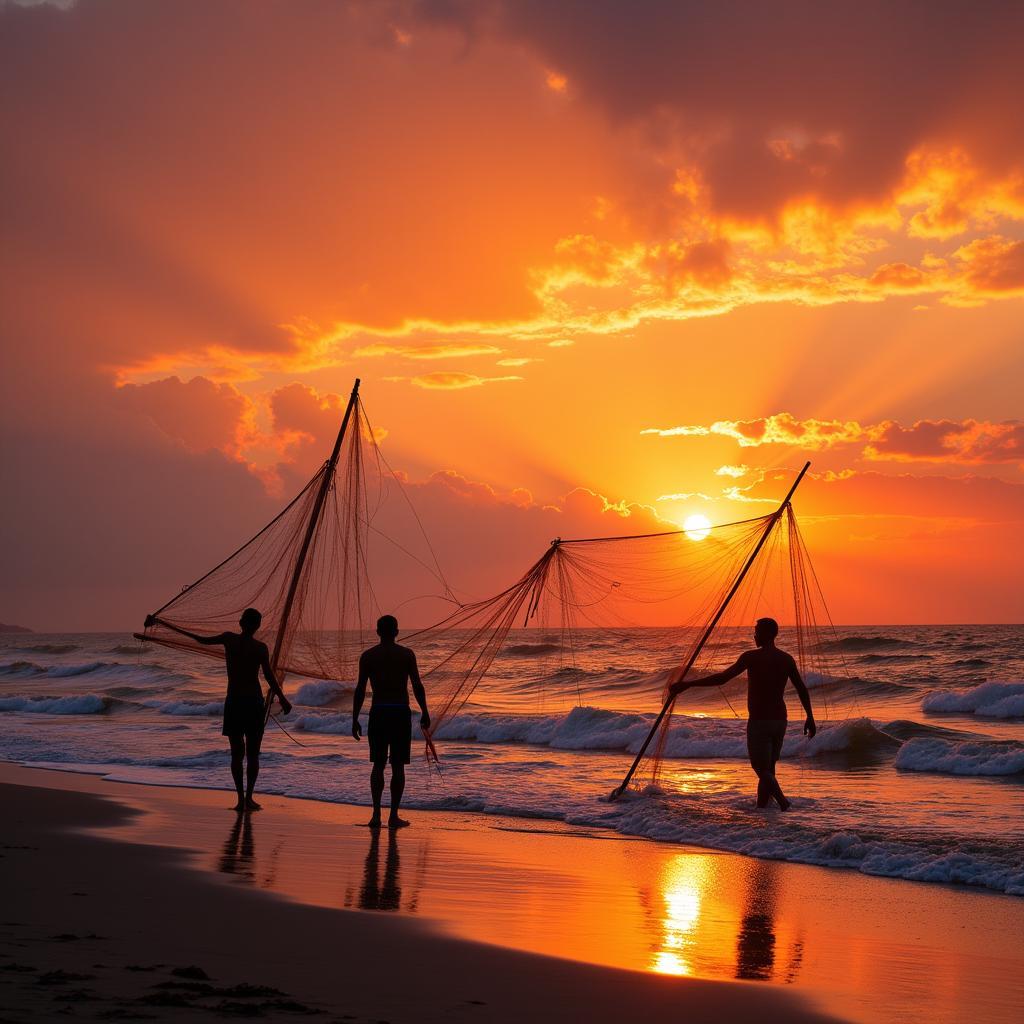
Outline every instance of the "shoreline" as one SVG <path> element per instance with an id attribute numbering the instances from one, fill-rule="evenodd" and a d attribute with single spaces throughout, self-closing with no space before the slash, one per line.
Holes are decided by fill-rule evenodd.
<path id="1" fill-rule="evenodd" d="M 322 908 L 284 899 L 269 886 L 231 885 L 195 867 L 181 849 L 111 837 L 165 811 L 139 810 L 134 793 L 126 799 L 63 787 L 34 773 L 42 785 L 27 785 L 3 766 L 1 787 L 6 878 L 19 881 L 5 899 L 5 921 L 0 924 L 5 1020 L 26 1021 L 55 1013 L 96 1017 L 222 1020 L 227 1016 L 414 1021 L 590 1019 L 616 1021 L 637 1013 L 650 1020 L 672 1020 L 683 1014 L 693 1021 L 744 1020 L 783 1017 L 798 1024 L 831 1020 L 791 994 L 735 983 L 661 977 L 567 961 L 458 939 L 408 915 Z"/>
<path id="2" fill-rule="evenodd" d="M 992 934 L 1020 926 L 1023 915 L 1016 899 L 943 886 L 915 886 L 820 868 L 662 844 L 557 822 L 507 819 L 468 813 L 410 810 L 415 826 L 394 836 L 367 833 L 364 807 L 266 795 L 262 813 L 240 817 L 228 812 L 226 791 L 104 781 L 99 776 L 19 767 L 0 763 L 0 782 L 57 794 L 71 806 L 98 799 L 122 809 L 116 822 L 77 822 L 75 834 L 50 833 L 50 841 L 66 848 L 97 843 L 114 861 L 129 857 L 144 874 L 169 861 L 181 906 L 206 902 L 193 888 L 212 889 L 242 904 L 230 913 L 257 914 L 249 899 L 266 900 L 295 914 L 328 915 L 333 930 L 356 937 L 364 926 L 431 958 L 435 942 L 456 943 L 456 963 L 470 955 L 519 965 L 542 963 L 547 985 L 584 969 L 629 990 L 654 1014 L 701 1016 L 702 986 L 713 986 L 715 1016 L 762 1017 L 776 998 L 799 997 L 779 1010 L 791 1019 L 816 1019 L 812 1007 L 822 1007 L 844 1019 L 955 1020 L 972 1011 L 977 1019 L 1013 1020 L 1010 1008 L 1024 996 L 1024 959 L 988 956 Z M 305 976 L 300 984 L 290 975 L 274 987 L 322 1001 L 326 994 Z M 608 1020 L 630 1011 L 595 996 L 589 1015 Z M 505 994 L 497 1020 L 513 1013 L 538 1013 Z M 399 1019 L 411 1009 L 399 1000 L 386 1014 Z M 82 925 L 86 932 L 109 934 L 108 925 Z M 363 1011 L 380 1018 L 384 1010 L 377 1006 Z M 217 976 L 229 978 L 230 957 Z"/>
<path id="3" fill-rule="evenodd" d="M 607 837 L 655 844 L 677 850 L 733 856 L 758 861 L 812 868 L 842 875 L 851 873 L 861 878 L 884 879 L 898 883 L 941 887 L 945 891 L 987 895 L 1014 900 L 1023 898 L 1015 889 L 1004 890 L 985 881 L 961 881 L 935 875 L 930 877 L 861 869 L 860 861 L 843 859 L 841 852 L 833 859 L 752 851 L 741 845 L 730 845 L 719 840 L 705 844 L 700 837 L 687 834 L 653 834 L 649 828 L 618 828 L 596 816 L 589 819 L 577 813 L 539 813 L 530 808 L 478 806 L 471 800 L 464 806 L 436 806 L 425 802 L 407 789 L 402 811 L 431 815 L 469 815 L 491 821 L 512 819 L 529 826 L 542 821 L 552 828 L 606 833 Z M 145 766 L 106 764 L 12 761 L 0 760 L 0 766 L 9 765 L 31 770 L 100 779 L 111 785 L 151 787 L 157 789 L 234 794 L 233 789 L 223 781 L 206 786 L 193 780 L 179 782 L 153 778 Z M 333 807 L 370 809 L 369 802 L 270 790 L 261 790 L 261 796 Z M 991 776 L 971 777 L 960 780 L 997 786 L 1020 787 L 1016 777 Z M 584 755 L 603 756 L 604 751 L 582 751 Z M 143 777 L 131 778 L 136 771 Z M 769 814 L 780 813 L 770 809 Z"/>

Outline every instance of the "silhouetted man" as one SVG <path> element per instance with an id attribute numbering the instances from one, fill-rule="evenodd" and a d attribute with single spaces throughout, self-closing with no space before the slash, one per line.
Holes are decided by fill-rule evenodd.
<path id="1" fill-rule="evenodd" d="M 411 742 L 411 720 L 408 687 L 409 681 L 421 712 L 421 727 L 428 730 L 430 723 L 424 688 L 420 678 L 414 652 L 396 642 L 399 629 L 397 619 L 391 615 L 384 615 L 378 621 L 376 630 L 381 642 L 360 656 L 359 675 L 353 701 L 352 735 L 359 741 L 362 734 L 359 717 L 368 681 L 373 692 L 367 730 L 370 759 L 374 765 L 371 774 L 372 817 L 368 824 L 372 828 L 380 827 L 385 765 L 390 755 L 391 769 L 389 828 L 406 827 L 410 822 L 400 818 L 399 811 L 405 784 L 405 765 L 410 762 Z"/>
<path id="2" fill-rule="evenodd" d="M 774 646 L 780 628 L 773 618 L 760 618 L 755 625 L 754 639 L 757 649 L 745 652 L 730 668 L 699 680 L 672 684 L 671 693 L 675 696 L 689 688 L 721 685 L 745 671 L 748 679 L 747 702 L 748 706 L 747 749 L 751 765 L 758 777 L 757 806 L 764 808 L 774 797 L 782 811 L 790 808 L 790 802 L 784 795 L 775 776 L 775 766 L 781 752 L 787 726 L 787 710 L 784 693 L 787 682 L 791 681 L 806 712 L 804 734 L 813 737 L 817 731 L 809 695 L 793 656 Z"/>
<path id="3" fill-rule="evenodd" d="M 214 636 L 201 636 L 182 629 L 154 616 L 148 616 L 145 623 L 147 628 L 156 623 L 190 638 L 201 645 L 224 645 L 228 681 L 225 701 L 222 734 L 228 737 L 231 751 L 231 771 L 238 798 L 234 811 L 257 811 L 262 808 L 252 797 L 259 771 L 259 756 L 264 728 L 264 695 L 259 680 L 260 669 L 281 704 L 283 713 L 288 714 L 292 707 L 284 694 L 272 669 L 267 646 L 253 636 L 262 623 L 261 612 L 248 607 L 239 618 L 240 633 L 225 632 Z M 246 763 L 245 788 L 243 792 L 243 759 Z"/>

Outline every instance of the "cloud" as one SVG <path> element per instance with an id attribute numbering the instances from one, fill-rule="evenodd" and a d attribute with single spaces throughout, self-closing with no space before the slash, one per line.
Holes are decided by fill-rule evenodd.
<path id="1" fill-rule="evenodd" d="M 663 428 L 649 428 L 642 430 L 640 434 L 655 435 L 662 437 L 719 435 L 732 438 L 742 447 L 756 447 L 773 444 L 796 446 L 812 450 L 818 450 L 859 440 L 864 437 L 864 428 L 852 421 L 824 420 L 811 419 L 800 420 L 788 413 L 780 413 L 768 417 L 744 421 L 717 421 L 708 426 L 692 425 Z"/>
<path id="2" fill-rule="evenodd" d="M 477 481 L 472 481 L 454 470 L 437 471 L 429 477 L 424 486 L 439 486 L 476 504 L 495 505 L 510 505 L 526 509 L 534 504 L 533 497 L 529 490 L 522 488 L 516 488 L 506 493 L 500 492 L 489 484 Z"/>
<path id="3" fill-rule="evenodd" d="M 859 447 L 859 456 L 867 460 L 922 461 L 968 465 L 1008 463 L 1024 464 L 1024 421 L 936 420 L 921 419 L 906 427 L 891 419 L 868 425 L 852 421 L 808 419 L 800 420 L 787 412 L 744 421 L 718 421 L 708 425 L 684 425 L 666 428 L 646 428 L 640 434 L 664 437 L 697 437 L 720 436 L 734 439 L 740 447 L 785 446 L 810 451 Z M 715 475 L 740 476 L 749 471 L 747 467 L 721 466 Z"/>
<path id="4" fill-rule="evenodd" d="M 420 388 L 428 390 L 460 390 L 482 386 L 486 384 L 517 381 L 522 381 L 522 377 L 513 375 L 494 377 L 482 377 L 474 374 L 462 372 L 447 372 L 440 371 L 413 377 L 388 377 L 384 380 L 395 382 L 407 381 Z"/>
<path id="5" fill-rule="evenodd" d="M 627 5 L 578 3 L 327 5 L 311 19 L 296 19 L 285 4 L 247 12 L 246 46 L 231 14 L 245 5 L 155 5 L 146 20 L 133 17 L 133 3 L 79 4 L 72 39 L 60 14 L 45 17 L 7 5 L 0 57 L 0 95 L 24 145 L 0 172 L 11 210 L 3 241 L 21 254 L 11 291 L 29 307 L 43 277 L 61 280 L 68 319 L 96 323 L 95 359 L 122 381 L 141 383 L 174 375 L 238 383 L 335 367 L 357 358 L 436 359 L 497 355 L 507 339 L 563 347 L 588 334 L 624 334 L 645 323 L 717 316 L 761 302 L 825 306 L 931 293 L 947 305 L 970 306 L 1022 295 L 1020 236 L 1024 222 L 1024 153 L 1010 97 L 1024 76 L 1011 44 L 1024 18 L 1012 5 L 932 5 L 925 14 L 876 2 L 843 9 L 811 4 L 735 13 L 733 5 L 653 4 L 639 21 Z M 167 98 L 181 95 L 174 69 L 188 63 L 199 102 L 188 119 Z M 343 119 L 346 133 L 324 137 L 319 127 Z M 212 153 L 181 170 L 179 154 Z M 485 118 L 473 97 L 493 98 Z M 132 102 L 109 104 L 115 87 Z M 73 110 L 65 101 L 69 81 L 77 94 Z M 368 98 L 354 111 L 349 96 Z"/>
<path id="6" fill-rule="evenodd" d="M 441 344 L 407 345 L 374 344 L 357 348 L 352 355 L 358 358 L 377 357 L 393 355 L 415 360 L 434 360 L 475 356 L 500 354 L 503 350 L 493 345 L 474 343 L 463 343 L 454 342 Z"/>
<path id="7" fill-rule="evenodd" d="M 975 240 L 957 249 L 953 255 L 962 267 L 963 278 L 975 296 L 1004 296 L 1012 294 L 1024 294 L 1024 241 L 1011 240 L 998 235 Z"/>
<path id="8" fill-rule="evenodd" d="M 176 376 L 141 385 L 127 384 L 116 391 L 117 402 L 120 407 L 146 417 L 166 435 L 178 441 L 187 449 L 194 452 L 217 450 L 237 457 L 244 442 L 243 434 L 252 411 L 252 402 L 231 384 L 217 383 L 198 376 L 185 383 Z"/>
<path id="9" fill-rule="evenodd" d="M 952 462 L 968 465 L 1005 462 L 1024 464 L 1024 421 L 986 422 L 969 419 L 964 421 L 941 420 L 921 420 L 906 428 L 890 420 L 875 429 L 871 444 L 863 451 L 866 458 L 879 460 Z"/>
<path id="10" fill-rule="evenodd" d="M 713 501 L 714 497 L 705 493 L 704 492 L 676 492 L 659 495 L 657 499 L 660 502 L 688 501 L 695 498 L 707 501 Z"/>
<path id="11" fill-rule="evenodd" d="M 890 294 L 912 294 L 923 291 L 936 290 L 936 286 L 930 283 L 925 273 L 919 268 L 911 266 L 903 262 L 882 264 L 873 272 L 868 280 L 869 286 L 878 288 Z"/>

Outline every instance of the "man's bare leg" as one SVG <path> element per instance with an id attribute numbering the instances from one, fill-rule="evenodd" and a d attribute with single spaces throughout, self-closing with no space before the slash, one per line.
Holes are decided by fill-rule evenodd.
<path id="1" fill-rule="evenodd" d="M 247 763 L 246 768 L 246 777 L 247 783 L 245 805 L 246 811 L 257 811 L 263 809 L 253 798 L 256 783 L 259 773 L 260 764 L 259 759 L 262 736 L 247 735 L 246 740 Z"/>
<path id="2" fill-rule="evenodd" d="M 771 776 L 773 787 L 772 795 L 778 804 L 781 810 L 785 811 L 790 808 L 791 803 L 785 796 L 777 780 L 775 772 L 777 763 L 781 755 L 782 747 L 782 737 L 779 737 L 773 745 L 771 755 Z"/>
<path id="3" fill-rule="evenodd" d="M 245 811 L 245 800 L 243 788 L 243 762 L 245 754 L 245 742 L 242 736 L 229 736 L 231 755 L 231 772 L 237 794 L 237 802 L 233 809 L 238 812 Z"/>
<path id="4" fill-rule="evenodd" d="M 373 814 L 367 825 L 372 828 L 379 828 L 381 824 L 381 803 L 384 786 L 384 774 L 386 761 L 383 760 L 379 762 L 375 761 L 372 770 L 370 780 L 371 795 L 373 803 Z"/>
<path id="5" fill-rule="evenodd" d="M 393 762 L 390 787 L 391 801 L 388 828 L 395 829 L 408 826 L 409 822 L 398 815 L 405 785 L 405 770 L 403 764 Z"/>

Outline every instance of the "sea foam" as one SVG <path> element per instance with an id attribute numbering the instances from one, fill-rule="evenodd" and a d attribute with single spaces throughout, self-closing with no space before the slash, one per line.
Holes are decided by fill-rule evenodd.
<path id="1" fill-rule="evenodd" d="M 0 698 L 0 712 L 38 713 L 64 715 L 83 715 L 100 713 L 106 710 L 112 701 L 108 698 L 92 694 L 86 695 L 71 695 L 59 697 L 44 697 L 14 696 Z"/>
<path id="2" fill-rule="evenodd" d="M 320 707 L 330 704 L 346 694 L 351 694 L 355 688 L 351 685 L 332 681 L 310 681 L 300 685 L 292 697 L 292 704 L 311 707 Z"/>
<path id="3" fill-rule="evenodd" d="M 966 689 L 933 690 L 922 699 L 922 710 L 934 713 L 957 713 L 1005 719 L 1009 718 L 1024 717 L 1024 681 L 991 681 Z"/>
<path id="4" fill-rule="evenodd" d="M 968 776 L 1004 776 L 1024 774 L 1024 744 L 1013 742 L 979 741 L 953 742 L 936 738 L 915 738 L 907 741 L 896 754 L 896 768 L 908 771 L 941 773 Z"/>

